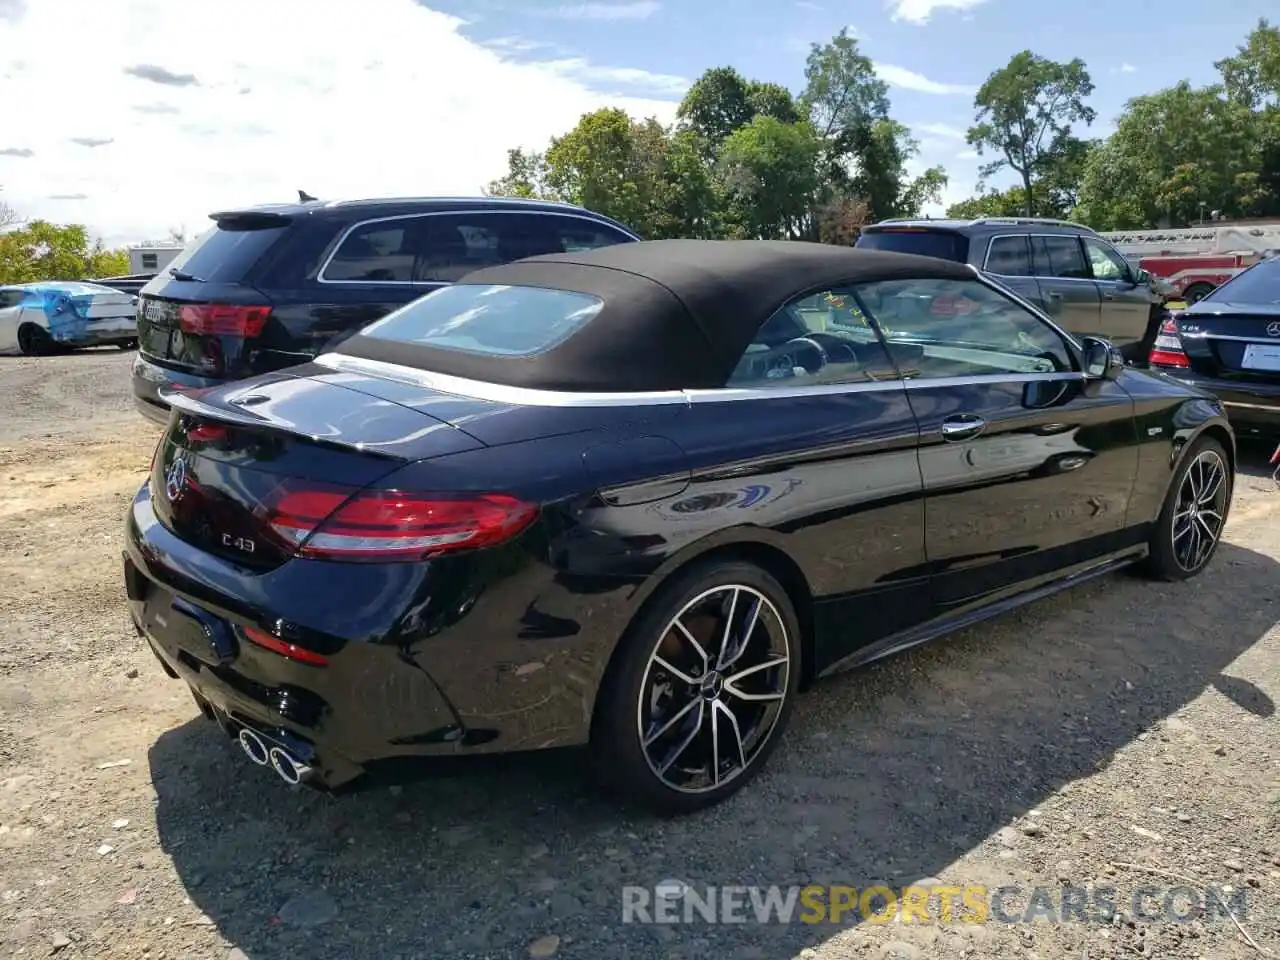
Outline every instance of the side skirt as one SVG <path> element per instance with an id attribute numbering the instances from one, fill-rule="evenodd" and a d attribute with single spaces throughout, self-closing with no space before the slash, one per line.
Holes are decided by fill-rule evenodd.
<path id="1" fill-rule="evenodd" d="M 1123 569 L 1145 558 L 1149 550 L 1144 545 L 1088 566 L 1075 572 L 977 609 L 969 610 L 956 616 L 933 621 L 884 638 L 861 649 L 821 671 L 817 678 L 824 678 L 856 668 L 907 650 L 943 636 L 999 616 L 1027 604 Z"/>

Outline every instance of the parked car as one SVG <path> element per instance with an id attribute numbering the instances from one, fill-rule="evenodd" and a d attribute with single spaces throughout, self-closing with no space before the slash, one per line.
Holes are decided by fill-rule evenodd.
<path id="1" fill-rule="evenodd" d="M 49 281 L 45 282 L 0 286 L 0 352 L 17 350 L 26 355 L 43 355 L 80 347 L 115 345 L 123 349 L 131 348 L 136 342 L 136 297 L 94 283 Z"/>
<path id="2" fill-rule="evenodd" d="M 970 220 L 892 220 L 865 227 L 856 245 L 861 248 L 913 253 L 967 263 L 989 274 L 1046 313 L 1064 329 L 1076 336 L 1103 336 L 1119 347 L 1128 363 L 1144 364 L 1164 316 L 1164 285 L 1154 285 L 1148 273 L 1132 265 L 1117 249 L 1090 228 L 1063 220 L 1032 218 L 981 218 Z"/>
<path id="3" fill-rule="evenodd" d="M 1239 433 L 1271 439 L 1280 438 L 1280 258 L 1264 259 L 1220 286 L 1186 309 L 1173 312 L 1163 324 L 1150 355 L 1150 365 L 1196 387 L 1213 392 L 1223 400 L 1233 425 Z"/>
<path id="4" fill-rule="evenodd" d="M 608 218 L 571 205 L 497 198 L 463 199 L 433 198 L 293 203 L 212 214 L 215 226 L 191 244 L 141 292 L 138 314 L 140 352 L 133 369 L 133 389 L 138 410 L 163 423 L 169 411 L 159 394 L 162 389 L 200 389 L 301 363 L 315 356 L 326 345 L 477 268 L 537 254 L 585 249 L 639 239 L 628 228 Z"/>
<path id="5" fill-rule="evenodd" d="M 96 278 L 90 282 L 136 296 L 140 294 L 143 287 L 155 277 L 155 273 L 147 274 L 107 277 L 103 278 Z"/>
<path id="6" fill-rule="evenodd" d="M 973 269 L 942 260 L 797 242 L 674 240 L 619 245 L 491 267 L 401 308 L 305 365 L 194 395 L 173 393 L 174 416 L 127 517 L 124 567 L 132 618 L 168 674 L 189 684 L 205 714 L 287 781 L 337 787 L 389 755 L 468 754 L 590 743 L 601 775 L 631 798 L 669 813 L 719 802 L 746 783 L 777 744 L 799 690 L 815 678 L 872 661 L 1131 563 L 1168 582 L 1195 577 L 1212 558 L 1230 506 L 1236 445 L 1219 401 L 1204 392 L 1128 366 L 1106 340 L 1077 339 Z"/>

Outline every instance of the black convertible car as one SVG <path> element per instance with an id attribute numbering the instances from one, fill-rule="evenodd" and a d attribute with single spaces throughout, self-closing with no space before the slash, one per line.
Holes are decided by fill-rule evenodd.
<path id="1" fill-rule="evenodd" d="M 538 257 L 483 270 L 397 310 L 309 364 L 196 394 L 179 394 L 150 477 L 128 511 L 124 566 L 133 619 L 169 674 L 187 681 L 204 713 L 286 780 L 337 788 L 386 758 L 590 744 L 602 778 L 655 809 L 681 813 L 720 800 L 746 784 L 778 743 L 797 693 L 816 678 L 884 656 L 1131 563 L 1166 581 L 1195 576 L 1212 558 L 1230 506 L 1236 445 L 1219 400 L 1164 375 L 1127 369 L 1110 343 L 1071 338 L 1025 302 L 965 265 L 905 255 L 789 242 L 658 241 Z"/>

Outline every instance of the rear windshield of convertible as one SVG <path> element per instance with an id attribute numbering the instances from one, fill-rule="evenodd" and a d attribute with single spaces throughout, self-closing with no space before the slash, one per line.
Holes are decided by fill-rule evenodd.
<path id="1" fill-rule="evenodd" d="M 466 284 L 456 284 L 434 292 L 399 309 L 361 331 L 362 337 L 484 356 L 529 357 L 549 350 L 577 332 L 599 313 L 605 302 L 589 294 L 534 287 Z"/>

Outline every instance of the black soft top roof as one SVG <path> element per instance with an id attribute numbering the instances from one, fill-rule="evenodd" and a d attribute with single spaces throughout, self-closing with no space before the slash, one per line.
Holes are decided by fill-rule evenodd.
<path id="1" fill-rule="evenodd" d="M 605 302 L 598 316 L 554 348 L 530 357 L 478 355 L 356 335 L 341 344 L 341 353 L 479 380 L 534 389 L 617 392 L 715 388 L 723 386 L 758 329 L 782 304 L 799 294 L 860 282 L 909 279 L 976 280 L 969 266 L 926 257 L 796 241 L 727 241 L 665 240 L 612 245 L 588 251 L 540 256 L 474 271 L 463 278 L 460 284 L 538 287 L 592 294 Z"/>

